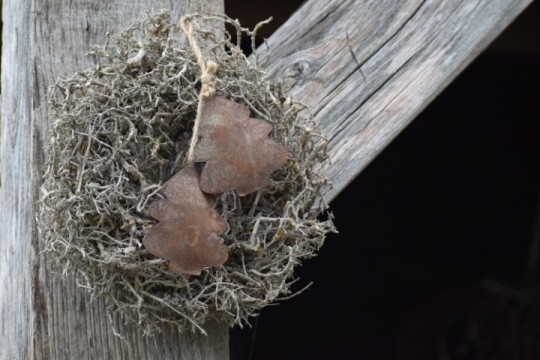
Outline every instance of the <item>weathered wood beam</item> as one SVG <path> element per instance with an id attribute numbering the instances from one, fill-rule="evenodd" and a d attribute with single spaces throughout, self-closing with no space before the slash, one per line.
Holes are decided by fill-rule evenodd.
<path id="1" fill-rule="evenodd" d="M 389 143 L 409 123 L 529 4 L 533 0 L 382 0 L 309 0 L 268 40 L 272 52 L 264 65 L 274 78 L 283 80 L 287 91 L 310 106 L 322 128 L 329 138 L 329 151 L 332 163 L 320 169 L 322 175 L 327 177 L 334 185 L 325 195 L 330 201 L 353 180 Z"/>
<path id="2" fill-rule="evenodd" d="M 110 0 L 104 1 L 58 0 L 39 1 L 25 0 L 3 0 L 2 87 L 0 135 L 0 321 L 0 359 L 228 359 L 228 328 L 224 324 L 208 326 L 208 337 L 197 334 L 178 334 L 174 329 L 164 328 L 164 333 L 154 338 L 145 338 L 137 327 L 116 324 L 127 337 L 126 342 L 114 335 L 106 315 L 106 305 L 102 299 L 93 299 L 73 282 L 54 276 L 42 253 L 42 245 L 38 242 L 34 218 L 41 178 L 48 124 L 46 109 L 46 90 L 58 77 L 67 76 L 90 65 L 84 56 L 92 44 L 104 43 L 106 32 L 118 32 L 150 10 L 171 9 L 173 18 L 196 11 L 223 12 L 223 0 L 205 0 L 197 2 L 186 0 Z"/>

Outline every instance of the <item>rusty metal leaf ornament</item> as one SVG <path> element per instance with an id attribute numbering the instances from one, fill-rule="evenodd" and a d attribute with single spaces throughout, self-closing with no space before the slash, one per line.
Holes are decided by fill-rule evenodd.
<path id="1" fill-rule="evenodd" d="M 188 156 L 188 166 L 182 169 L 163 186 L 162 191 L 165 198 L 151 204 L 147 213 L 160 222 L 151 228 L 143 240 L 143 244 L 150 253 L 169 261 L 170 268 L 189 274 L 199 274 L 204 267 L 222 265 L 228 258 L 227 250 L 220 235 L 228 226 L 212 208 L 216 200 L 210 195 L 231 190 L 235 190 L 239 196 L 243 196 L 269 185 L 271 174 L 285 163 L 288 157 L 287 149 L 282 145 L 268 138 L 273 125 L 263 120 L 249 117 L 249 108 L 222 97 L 204 99 L 200 110 L 199 138 L 194 148 L 193 156 Z M 191 159 L 197 162 L 206 162 L 199 179 L 198 171 L 191 165 Z M 195 140 L 198 136 L 194 132 Z"/>
<path id="2" fill-rule="evenodd" d="M 228 226 L 218 213 L 212 209 L 215 201 L 213 197 L 202 192 L 199 187 L 199 177 L 197 171 L 192 167 L 185 167 L 176 174 L 163 186 L 161 191 L 165 198 L 152 203 L 148 210 L 148 214 L 159 221 L 149 231 L 143 239 L 144 246 L 151 254 L 170 261 L 169 265 L 171 269 L 189 274 L 198 275 L 206 267 L 222 265 L 228 259 L 228 252 L 220 235 Z"/>
<path id="3" fill-rule="evenodd" d="M 268 185 L 270 175 L 284 164 L 288 157 L 287 149 L 282 145 L 268 138 L 273 125 L 263 120 L 249 117 L 249 108 L 230 100 L 220 97 L 206 100 L 203 106 L 201 122 L 199 130 L 200 138 L 195 148 L 194 157 L 195 162 L 206 162 L 200 178 L 200 187 L 204 192 L 214 194 L 231 190 L 235 190 L 239 196 L 244 196 Z"/>

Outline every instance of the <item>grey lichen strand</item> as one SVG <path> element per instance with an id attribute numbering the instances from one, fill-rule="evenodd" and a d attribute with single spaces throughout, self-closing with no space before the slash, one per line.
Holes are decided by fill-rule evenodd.
<path id="1" fill-rule="evenodd" d="M 318 220 L 317 216 L 326 208 L 320 193 L 325 181 L 312 172 L 313 167 L 326 159 L 325 140 L 311 129 L 316 128 L 304 106 L 282 93 L 280 86 L 269 81 L 262 71 L 245 57 L 237 45 L 213 36 L 208 24 L 228 23 L 248 36 L 255 35 L 234 21 L 220 16 L 191 18 L 194 34 L 204 46 L 205 56 L 219 65 L 214 81 L 216 95 L 226 97 L 247 106 L 253 116 L 263 119 L 273 125 L 271 137 L 287 147 L 292 157 L 283 168 L 277 171 L 268 187 L 241 199 L 233 192 L 225 192 L 217 197 L 215 209 L 230 226 L 222 236 L 229 251 L 229 260 L 222 266 L 204 269 L 200 276 L 192 277 L 169 270 L 166 261 L 150 255 L 142 245 L 143 236 L 155 222 L 146 212 L 149 203 L 160 198 L 160 186 L 180 169 L 185 160 L 197 106 L 200 71 L 189 48 L 185 47 L 179 27 L 172 25 L 168 13 L 158 13 L 135 22 L 125 31 L 89 53 L 95 65 L 55 84 L 50 91 L 50 115 L 53 123 L 38 218 L 40 233 L 48 251 L 54 254 L 59 267 L 65 274 L 77 276 L 80 283 L 95 294 L 106 296 L 110 311 L 117 311 L 128 321 L 140 323 L 145 334 L 152 334 L 166 323 L 174 324 L 181 330 L 189 328 L 202 330 L 201 325 L 211 318 L 231 324 L 245 324 L 251 316 L 274 300 L 290 295 L 294 268 L 301 260 L 313 256 L 322 244 L 326 233 L 333 230 L 332 219 Z"/>

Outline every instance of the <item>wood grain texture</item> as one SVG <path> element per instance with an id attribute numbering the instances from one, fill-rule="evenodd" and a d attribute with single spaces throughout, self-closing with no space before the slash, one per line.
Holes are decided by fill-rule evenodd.
<path id="1" fill-rule="evenodd" d="M 36 234 L 34 217 L 44 158 L 44 145 L 47 140 L 46 90 L 58 77 L 66 76 L 90 66 L 84 56 L 92 44 L 103 43 L 105 32 L 118 32 L 150 10 L 171 9 L 173 18 L 177 18 L 180 14 L 197 11 L 223 12 L 223 0 L 190 1 L 186 0 L 110 0 L 106 1 L 60 0 L 37 1 L 27 0 L 3 0 L 2 85 L 0 136 L 0 270 L 0 359 L 228 359 L 228 330 L 226 325 L 208 325 L 208 337 L 197 334 L 179 334 L 171 328 L 165 328 L 163 334 L 153 338 L 145 338 L 136 326 L 125 327 L 117 321 L 116 328 L 122 328 L 127 338 L 124 342 L 114 335 L 106 317 L 106 306 L 101 299 L 92 299 L 72 281 L 53 275 L 41 252 L 42 248 Z"/>
<path id="2" fill-rule="evenodd" d="M 294 96 L 310 106 L 324 133 L 328 136 L 331 163 L 320 169 L 321 174 L 329 179 L 333 186 L 325 195 L 330 201 L 413 119 L 533 0 L 336 0 L 311 0 L 304 4 L 268 41 L 271 52 L 264 64 L 272 76 L 283 81 L 286 89 Z"/>

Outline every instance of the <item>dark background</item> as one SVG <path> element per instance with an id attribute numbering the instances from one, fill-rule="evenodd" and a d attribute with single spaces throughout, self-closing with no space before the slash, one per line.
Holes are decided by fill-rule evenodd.
<path id="1" fill-rule="evenodd" d="M 313 280 L 314 286 L 298 297 L 263 310 L 250 329 L 234 329 L 231 333 L 231 360 L 254 359 L 436 359 L 441 334 L 450 334 L 445 349 L 456 359 L 480 359 L 482 346 L 469 343 L 471 319 L 481 314 L 490 319 L 489 327 L 502 327 L 497 336 L 477 330 L 479 342 L 498 344 L 513 334 L 540 342 L 533 329 L 524 329 L 523 320 L 530 318 L 530 312 L 514 316 L 511 327 L 504 320 L 516 312 L 511 302 L 513 294 L 530 294 L 537 282 L 531 275 L 531 246 L 540 221 L 540 124 L 539 120 L 540 48 L 540 6 L 538 2 L 532 5 L 481 55 L 330 204 L 340 234 L 329 236 L 318 257 L 305 263 L 298 271 L 299 288 Z M 226 0 L 226 13 L 251 27 L 258 21 L 274 15 L 274 21 L 263 34 L 266 38 L 303 2 L 288 0 L 265 2 Z M 497 356 L 485 358 L 519 359 L 518 353 L 507 357 L 497 350 Z"/>

